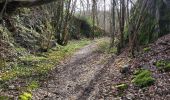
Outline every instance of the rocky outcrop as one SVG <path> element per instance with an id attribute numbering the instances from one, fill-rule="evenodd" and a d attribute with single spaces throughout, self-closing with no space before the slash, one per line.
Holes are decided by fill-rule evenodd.
<path id="1" fill-rule="evenodd" d="M 49 3 L 54 1 L 58 1 L 56 0 L 0 0 L 1 5 L 2 4 L 6 4 L 4 3 L 11 4 L 9 3 L 13 4 L 18 7 L 27 7 L 40 5 Z"/>
<path id="2" fill-rule="evenodd" d="M 27 50 L 23 53 L 27 52 L 28 53 L 32 53 L 36 52 L 42 48 L 46 48 L 46 49 L 50 48 L 56 44 L 53 42 L 54 38 L 49 40 L 47 39 L 49 35 L 49 33 L 53 33 L 51 29 L 49 28 L 50 24 L 48 26 L 47 23 L 50 23 L 50 20 L 43 20 L 45 19 L 44 17 L 46 16 L 41 16 L 41 14 L 46 14 L 42 12 L 44 11 L 38 11 L 33 9 L 40 9 L 39 7 L 35 7 L 33 8 L 21 8 L 16 10 L 15 13 L 16 14 L 8 15 L 8 14 L 3 16 L 3 19 L 1 20 L 0 27 L 0 56 L 4 59 L 11 60 L 12 57 L 17 58 L 17 56 L 19 56 L 23 55 L 21 51 L 21 49 Z"/>
<path id="3" fill-rule="evenodd" d="M 41 5 L 49 3 L 54 1 L 58 1 L 56 0 L 0 0 L 0 11 L 1 11 L 5 8 L 7 12 L 7 13 L 11 13 L 11 12 L 15 11 L 16 8 L 21 7 L 29 7 Z"/>

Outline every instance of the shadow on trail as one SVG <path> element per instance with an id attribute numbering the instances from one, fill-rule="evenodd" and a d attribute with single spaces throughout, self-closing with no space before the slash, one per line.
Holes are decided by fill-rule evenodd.
<path id="1" fill-rule="evenodd" d="M 91 61 L 91 59 L 94 59 L 98 57 L 96 56 L 99 56 L 97 53 L 92 55 L 90 54 L 89 54 L 85 56 L 84 57 L 79 59 L 80 60 L 76 60 L 70 63 L 63 65 L 63 67 L 58 68 L 57 66 L 56 69 L 51 73 L 53 74 L 49 75 L 53 77 L 54 75 L 57 76 L 59 75 L 57 74 L 64 74 L 62 73 L 68 74 L 69 72 L 73 72 L 77 69 L 79 68 L 77 67 Z"/>
<path id="2" fill-rule="evenodd" d="M 56 69 L 51 72 L 52 73 L 47 75 L 49 75 L 47 79 L 48 82 L 44 82 L 48 84 L 43 84 L 42 87 L 47 89 L 46 90 L 50 93 L 52 93 L 56 95 L 61 96 L 61 98 L 67 98 L 70 94 L 74 94 L 80 91 L 81 90 L 83 90 L 83 86 L 80 85 L 72 88 L 75 88 L 71 91 L 67 91 L 63 90 L 69 85 L 64 82 L 69 81 L 77 82 L 77 77 L 78 79 L 81 75 L 82 74 L 86 73 L 85 69 L 80 66 L 82 65 L 86 65 L 84 64 L 90 63 L 94 60 L 91 59 L 99 59 L 100 55 L 99 57 L 100 54 L 93 52 L 93 54 L 89 53 L 91 54 L 86 55 L 81 58 L 78 58 L 78 61 L 76 57 L 75 60 L 67 63 L 62 66 L 62 68 L 60 65 L 60 68 L 56 67 Z M 47 96 L 42 99 L 48 98 L 52 100 L 54 100 L 54 99 L 48 96 Z M 53 87 L 49 86 L 49 84 L 53 84 Z M 50 81 L 51 79 L 51 83 Z M 55 99 L 57 99 L 56 97 Z M 55 90 L 52 90 L 53 89 Z"/>
<path id="3" fill-rule="evenodd" d="M 114 57 L 113 57 L 110 59 L 109 60 L 107 64 L 105 64 L 105 66 L 100 70 L 99 71 L 95 76 L 90 82 L 88 86 L 84 89 L 82 94 L 76 99 L 78 100 L 87 100 L 90 95 L 94 90 L 95 85 L 99 82 L 104 74 L 105 72 L 106 74 L 106 72 L 110 67 L 111 65 L 114 61 Z"/>

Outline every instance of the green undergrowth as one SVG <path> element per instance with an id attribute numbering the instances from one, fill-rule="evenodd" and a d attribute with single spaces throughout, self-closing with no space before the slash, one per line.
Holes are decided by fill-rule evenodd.
<path id="1" fill-rule="evenodd" d="M 137 86 L 142 87 L 146 87 L 152 85 L 155 81 L 155 80 L 152 76 L 150 71 L 148 70 L 139 70 L 135 72 L 134 77 L 132 81 L 132 83 L 133 83 Z"/>
<path id="2" fill-rule="evenodd" d="M 24 90 L 19 96 L 19 100 L 32 100 L 32 95 L 31 91 L 32 91 L 38 88 L 39 87 L 39 83 L 37 81 L 34 81 L 30 82 L 26 88 Z"/>
<path id="3" fill-rule="evenodd" d="M 12 100 L 12 99 L 6 96 L 0 96 L 0 100 Z"/>
<path id="4" fill-rule="evenodd" d="M 122 91 L 128 88 L 128 85 L 124 83 L 122 84 L 118 84 L 120 85 L 115 86 L 118 90 L 122 90 Z"/>
<path id="5" fill-rule="evenodd" d="M 67 57 L 71 55 L 77 50 L 90 43 L 91 43 L 91 40 L 85 39 L 83 39 L 79 41 L 72 41 L 66 46 L 58 46 L 49 50 L 49 52 L 37 54 L 35 55 L 31 54 L 20 57 L 20 59 L 16 64 L 15 62 L 11 68 L 4 69 L 2 73 L 0 73 L 0 82 L 3 82 L 8 81 L 12 79 L 16 79 L 17 77 L 21 77 L 25 78 L 32 77 L 34 75 L 44 75 L 51 70 L 55 68 L 55 64 L 56 65 L 61 61 L 65 59 Z"/>
<path id="6" fill-rule="evenodd" d="M 164 71 L 170 71 L 170 61 L 168 60 L 160 60 L 156 62 L 156 66 L 159 70 Z"/>
<path id="7" fill-rule="evenodd" d="M 34 81 L 30 82 L 26 88 L 26 91 L 31 92 L 33 90 L 38 88 L 39 87 L 39 83 L 37 81 Z"/>
<path id="8" fill-rule="evenodd" d="M 97 52 L 99 52 L 109 54 L 116 54 L 117 52 L 117 51 L 116 47 L 114 47 L 110 48 L 110 40 L 108 39 L 104 39 L 106 40 L 102 40 L 98 42 L 98 47 Z"/>
<path id="9" fill-rule="evenodd" d="M 146 47 L 142 49 L 144 50 L 142 51 L 147 52 L 151 50 L 151 48 L 147 47 Z"/>

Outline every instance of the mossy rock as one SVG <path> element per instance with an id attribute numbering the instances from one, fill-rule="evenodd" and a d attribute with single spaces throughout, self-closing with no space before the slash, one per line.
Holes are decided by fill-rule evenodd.
<path id="1" fill-rule="evenodd" d="M 162 71 L 167 71 L 165 72 L 170 71 L 170 61 L 168 60 L 160 60 L 155 63 L 155 64 L 158 69 Z"/>
<path id="2" fill-rule="evenodd" d="M 154 84 L 155 80 L 151 75 L 151 72 L 148 70 L 141 70 L 137 71 L 134 75 L 134 79 L 132 80 L 132 84 L 133 83 L 137 86 L 142 87 L 146 87 L 151 85 Z"/>
<path id="3" fill-rule="evenodd" d="M 124 83 L 122 84 L 118 84 L 120 85 L 114 86 L 119 90 L 124 90 L 128 88 L 128 85 Z"/>

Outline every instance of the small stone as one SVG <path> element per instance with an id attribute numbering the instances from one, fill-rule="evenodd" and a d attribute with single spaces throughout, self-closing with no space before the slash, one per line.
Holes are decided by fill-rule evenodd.
<path id="1" fill-rule="evenodd" d="M 134 94 L 130 93 L 126 95 L 126 97 L 128 100 L 132 100 L 136 98 L 135 97 Z"/>
<path id="2" fill-rule="evenodd" d="M 15 88 L 15 86 L 14 85 L 10 85 L 9 88 L 9 89 L 14 90 Z"/>
<path id="3" fill-rule="evenodd" d="M 130 71 L 130 67 L 132 66 L 128 65 L 125 65 L 121 67 L 120 72 L 120 73 L 125 74 L 129 73 Z"/>
<path id="4" fill-rule="evenodd" d="M 143 65 L 143 68 L 149 70 L 149 65 Z"/>
<path id="5" fill-rule="evenodd" d="M 122 100 L 122 98 L 121 97 L 117 97 L 112 100 Z"/>

